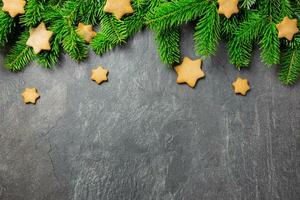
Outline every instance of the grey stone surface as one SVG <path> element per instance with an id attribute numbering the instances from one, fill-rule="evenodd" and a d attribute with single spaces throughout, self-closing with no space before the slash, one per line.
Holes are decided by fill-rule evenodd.
<path id="1" fill-rule="evenodd" d="M 53 70 L 46 70 L 33 63 L 25 71 L 15 74 L 0 68 L 0 200 L 174 200 L 293 200 L 300 199 L 300 83 L 291 88 L 282 86 L 276 76 L 276 69 L 268 69 L 259 60 L 259 51 L 255 52 L 251 69 L 238 71 L 230 63 L 223 43 L 214 57 L 206 59 L 203 66 L 207 76 L 198 82 L 196 89 L 176 84 L 176 74 L 169 68 L 161 64 L 150 31 L 141 32 L 124 47 L 120 47 L 102 57 L 95 56 L 92 52 L 88 61 L 78 64 L 72 61 L 65 55 Z M 239 75 L 249 79 L 253 90 L 245 97 L 237 96 L 232 93 L 231 82 Z M 109 81 L 99 86 L 89 80 L 90 70 L 100 64 L 110 69 Z M 42 96 L 36 105 L 24 105 L 20 94 L 25 87 L 37 87 Z M 186 26 L 183 33 L 183 54 L 195 58 L 193 51 L 192 27 Z M 1 54 L 0 64 L 3 65 L 3 54 Z"/>

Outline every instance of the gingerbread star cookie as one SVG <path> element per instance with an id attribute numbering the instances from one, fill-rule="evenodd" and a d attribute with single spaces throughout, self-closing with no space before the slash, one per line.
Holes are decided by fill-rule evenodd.
<path id="1" fill-rule="evenodd" d="M 1 0 L 3 1 L 3 5 L 2 10 L 8 12 L 11 17 L 14 17 L 18 15 L 19 14 L 24 14 L 25 12 L 24 8 L 26 4 L 26 1 L 24 0 Z"/>
<path id="2" fill-rule="evenodd" d="M 53 34 L 53 32 L 47 30 L 45 24 L 42 22 L 38 27 L 30 29 L 30 36 L 26 43 L 27 46 L 33 47 L 34 53 L 37 54 L 41 52 L 43 50 L 51 50 L 50 41 L 51 38 Z"/>
<path id="3" fill-rule="evenodd" d="M 299 32 L 299 30 L 297 26 L 297 19 L 289 19 L 288 17 L 284 17 L 284 18 L 280 23 L 276 25 L 276 27 L 278 31 L 278 37 L 281 38 L 285 37 L 287 39 L 291 41 L 293 38 L 295 34 Z"/>
<path id="4" fill-rule="evenodd" d="M 77 32 L 85 41 L 89 43 L 93 38 L 94 37 L 96 36 L 96 32 L 94 31 L 93 30 L 93 26 L 91 25 L 86 25 L 82 23 L 79 23 L 78 25 Z"/>
<path id="5" fill-rule="evenodd" d="M 107 76 L 108 74 L 108 70 L 103 68 L 103 66 L 102 68 L 101 66 L 97 68 L 92 70 L 91 80 L 94 80 L 97 84 L 101 84 L 103 82 L 108 80 Z"/>
<path id="6" fill-rule="evenodd" d="M 37 100 L 40 96 L 36 88 L 26 88 L 22 94 L 24 102 L 24 103 L 28 104 L 26 103 L 30 103 L 35 104 Z"/>
<path id="7" fill-rule="evenodd" d="M 218 12 L 219 14 L 223 14 L 228 18 L 229 18 L 233 15 L 231 14 L 237 14 L 239 12 L 238 5 L 238 0 L 218 0 L 219 7 Z"/>
<path id="8" fill-rule="evenodd" d="M 134 12 L 132 7 L 131 4 L 131 0 L 107 0 L 103 10 L 106 12 L 114 14 L 117 19 L 119 20 L 121 19 L 123 15 L 132 13 Z"/>
<path id="9" fill-rule="evenodd" d="M 238 77 L 235 82 L 232 83 L 233 89 L 234 87 L 234 91 L 236 94 L 240 94 L 244 96 L 245 96 L 250 89 L 250 87 L 247 79 L 243 79 L 239 77 Z"/>
<path id="10" fill-rule="evenodd" d="M 178 75 L 176 83 L 187 83 L 191 88 L 195 87 L 197 80 L 204 77 L 205 75 L 201 68 L 201 59 L 193 60 L 187 57 L 184 57 L 182 64 L 175 67 L 175 71 L 176 71 Z"/>

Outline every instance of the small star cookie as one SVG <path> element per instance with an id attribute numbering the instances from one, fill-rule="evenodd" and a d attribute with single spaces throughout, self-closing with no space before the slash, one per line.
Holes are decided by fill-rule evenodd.
<path id="1" fill-rule="evenodd" d="M 134 12 L 132 7 L 131 4 L 131 0 L 107 0 L 103 10 L 106 12 L 114 14 L 117 19 L 119 20 L 121 19 L 123 15 L 132 13 Z"/>
<path id="2" fill-rule="evenodd" d="M 247 79 L 243 79 L 239 77 L 238 77 L 235 82 L 232 83 L 232 85 L 234 88 L 234 90 L 236 94 L 240 94 L 244 96 L 245 96 L 250 89 L 250 87 L 248 83 L 248 80 Z"/>
<path id="3" fill-rule="evenodd" d="M 175 71 L 176 71 L 178 75 L 176 83 L 187 83 L 191 88 L 195 87 L 197 80 L 201 78 L 205 77 L 205 73 L 202 71 L 201 66 L 201 59 L 193 60 L 187 57 L 184 57 L 182 64 L 175 67 Z"/>
<path id="4" fill-rule="evenodd" d="M 284 18 L 280 23 L 276 25 L 276 27 L 278 31 L 278 38 L 282 38 L 284 37 L 289 40 L 291 41 L 293 38 L 295 34 L 299 32 L 299 30 L 297 26 L 297 19 L 289 19 L 288 17 L 284 17 Z"/>
<path id="5" fill-rule="evenodd" d="M 233 15 L 231 14 L 237 14 L 239 12 L 238 5 L 238 0 L 218 0 L 219 7 L 218 12 L 219 14 L 223 14 L 228 18 L 229 18 Z"/>
<path id="6" fill-rule="evenodd" d="M 28 104 L 26 103 L 30 103 L 35 104 L 37 100 L 40 96 L 36 88 L 26 88 L 22 94 L 24 102 L 24 103 Z"/>
<path id="7" fill-rule="evenodd" d="M 89 43 L 92 39 L 92 38 L 96 36 L 96 32 L 92 30 L 94 29 L 93 28 L 92 25 L 86 25 L 82 23 L 79 23 L 78 25 L 77 32 L 85 41 Z"/>
<path id="8" fill-rule="evenodd" d="M 24 8 L 26 4 L 26 1 L 24 0 L 1 0 L 3 1 L 3 5 L 2 10 L 8 12 L 11 17 L 15 17 L 19 14 L 24 14 L 25 12 Z"/>
<path id="9" fill-rule="evenodd" d="M 53 34 L 53 32 L 47 30 L 45 24 L 42 22 L 38 27 L 30 29 L 30 36 L 26 43 L 27 46 L 33 47 L 34 53 L 37 54 L 41 52 L 43 50 L 51 50 L 50 41 L 51 38 Z"/>
<path id="10" fill-rule="evenodd" d="M 108 72 L 108 70 L 103 68 L 103 66 L 102 68 L 101 66 L 97 68 L 92 70 L 91 80 L 94 80 L 97 84 L 101 84 L 103 82 L 108 80 L 107 76 Z"/>

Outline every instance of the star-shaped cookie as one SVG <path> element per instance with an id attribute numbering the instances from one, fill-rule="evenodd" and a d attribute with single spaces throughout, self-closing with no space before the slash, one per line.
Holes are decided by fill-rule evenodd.
<path id="1" fill-rule="evenodd" d="M 26 4 L 26 1 L 24 0 L 1 0 L 3 1 L 3 5 L 2 10 L 8 12 L 11 17 L 14 17 L 18 15 L 19 14 L 24 14 L 25 12 L 24 8 Z"/>
<path id="2" fill-rule="evenodd" d="M 204 77 L 205 75 L 201 68 L 201 59 L 193 60 L 187 57 L 184 57 L 182 64 L 175 67 L 175 71 L 176 71 L 178 75 L 177 79 L 177 83 L 187 83 L 191 88 L 195 87 L 197 80 Z"/>
<path id="3" fill-rule="evenodd" d="M 250 87 L 247 79 L 243 79 L 239 77 L 238 77 L 235 82 L 232 83 L 233 89 L 234 87 L 234 91 L 236 94 L 240 94 L 245 96 L 250 89 Z"/>
<path id="4" fill-rule="evenodd" d="M 94 80 L 97 84 L 101 84 L 103 82 L 108 80 L 107 76 L 108 72 L 108 70 L 103 68 L 103 66 L 102 68 L 101 66 L 97 68 L 92 70 L 91 80 Z"/>
<path id="5" fill-rule="evenodd" d="M 223 14 L 228 18 L 229 18 L 233 15 L 231 14 L 237 14 L 239 12 L 238 5 L 238 0 L 218 0 L 219 7 L 218 12 L 219 14 Z"/>
<path id="6" fill-rule="evenodd" d="M 23 97 L 24 103 L 27 103 L 25 104 L 30 103 L 35 104 L 37 100 L 40 96 L 36 88 L 26 88 L 22 94 L 21 94 Z"/>
<path id="7" fill-rule="evenodd" d="M 280 23 L 276 25 L 276 27 L 278 31 L 278 37 L 281 38 L 285 37 L 287 39 L 291 41 L 293 38 L 295 34 L 299 32 L 299 30 L 297 26 L 297 19 L 289 19 L 288 17 L 284 17 L 284 18 Z"/>
<path id="8" fill-rule="evenodd" d="M 86 25 L 82 23 L 79 23 L 78 25 L 77 32 L 85 41 L 89 43 L 92 39 L 92 38 L 96 36 L 96 32 L 94 31 L 93 30 L 93 26 L 91 25 Z"/>
<path id="9" fill-rule="evenodd" d="M 103 10 L 106 12 L 114 14 L 117 19 L 119 20 L 121 19 L 123 15 L 132 13 L 134 12 L 132 7 L 131 4 L 131 0 L 107 0 Z"/>
<path id="10" fill-rule="evenodd" d="M 33 47 L 34 53 L 37 54 L 41 52 L 43 50 L 51 50 L 50 41 L 51 38 L 53 34 L 53 32 L 47 30 L 45 24 L 42 22 L 38 27 L 30 29 L 30 36 L 26 43 L 27 46 Z"/>

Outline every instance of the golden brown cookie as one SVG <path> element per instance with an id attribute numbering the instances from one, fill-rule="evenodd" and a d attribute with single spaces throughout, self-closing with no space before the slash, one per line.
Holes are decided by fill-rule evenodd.
<path id="1" fill-rule="evenodd" d="M 24 0 L 1 0 L 3 1 L 3 5 L 2 10 L 8 12 L 11 17 L 14 17 L 18 15 L 19 14 L 24 14 L 25 12 L 24 8 L 26 4 L 26 1 Z"/>
<path id="2" fill-rule="evenodd" d="M 42 22 L 38 27 L 30 29 L 30 36 L 26 43 L 27 46 L 33 47 L 34 53 L 37 54 L 41 52 L 43 50 L 51 50 L 50 41 L 51 38 L 53 34 L 53 32 L 47 30 L 45 24 Z"/>
<path id="3" fill-rule="evenodd" d="M 231 14 L 237 14 L 239 12 L 238 5 L 238 0 L 218 0 L 219 7 L 218 12 L 219 14 L 223 14 L 228 18 L 229 18 L 233 15 Z"/>
<path id="4" fill-rule="evenodd" d="M 78 25 L 77 32 L 86 42 L 90 43 L 91 40 L 96 36 L 96 32 L 94 31 L 93 30 L 93 26 L 91 25 L 86 25 L 82 23 L 79 23 Z"/>
<path id="5" fill-rule="evenodd" d="M 178 75 L 177 79 L 177 83 L 186 83 L 191 87 L 195 87 L 197 80 L 204 77 L 205 75 L 201 68 L 201 59 L 193 60 L 187 57 L 184 57 L 182 64 L 175 67 L 175 71 L 176 71 Z"/>
<path id="6" fill-rule="evenodd" d="M 101 66 L 97 68 L 92 70 L 91 80 L 94 80 L 97 84 L 101 84 L 103 82 L 108 80 L 107 76 L 108 74 L 108 70 L 103 68 L 103 66 L 102 68 Z"/>
<path id="7" fill-rule="evenodd" d="M 106 12 L 114 14 L 115 17 L 119 20 L 121 19 L 123 15 L 132 13 L 134 12 L 132 7 L 131 4 L 131 0 L 107 0 L 105 5 L 104 8 L 104 12 Z"/>
<path id="8" fill-rule="evenodd" d="M 245 96 L 250 89 L 250 87 L 248 83 L 248 80 L 247 79 L 243 79 L 239 77 L 238 77 L 235 82 L 232 83 L 232 85 L 236 94 L 240 94 Z"/>
<path id="9" fill-rule="evenodd" d="M 30 103 L 35 104 L 37 100 L 40 96 L 36 88 L 26 88 L 22 94 L 24 102 L 24 103 L 28 104 L 26 103 Z"/>
<path id="10" fill-rule="evenodd" d="M 291 41 L 293 38 L 295 34 L 299 32 L 299 30 L 297 26 L 297 19 L 289 19 L 288 17 L 284 17 L 284 18 L 280 23 L 276 25 L 276 27 L 278 31 L 278 37 L 281 38 L 285 37 L 287 39 Z"/>

